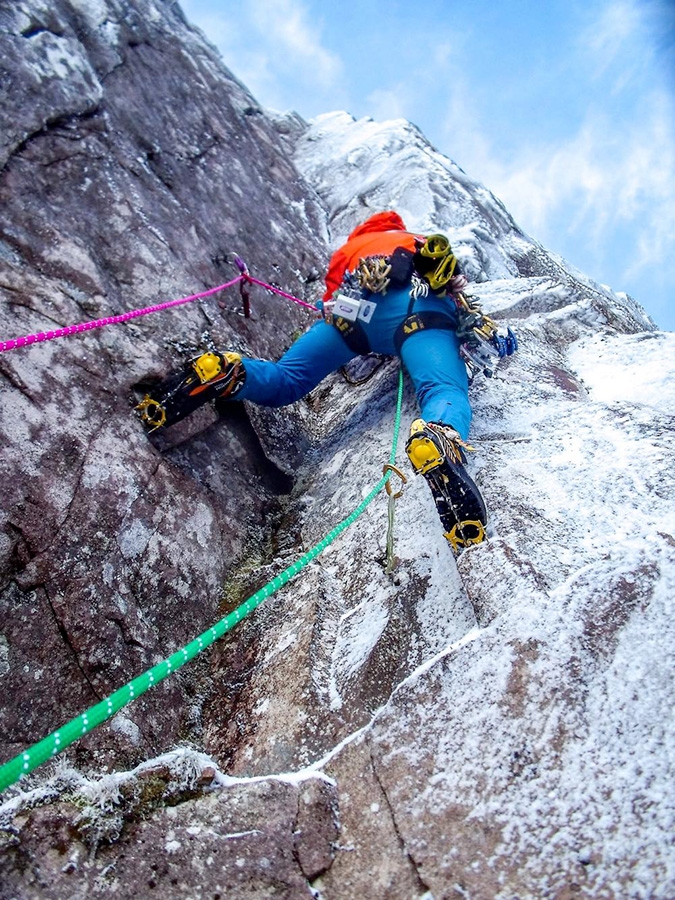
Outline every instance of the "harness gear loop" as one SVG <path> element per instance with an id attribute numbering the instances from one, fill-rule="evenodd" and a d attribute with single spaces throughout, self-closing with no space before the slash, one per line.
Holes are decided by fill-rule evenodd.
<path id="1" fill-rule="evenodd" d="M 383 475 L 386 475 L 390 471 L 397 475 L 401 480 L 402 485 L 407 484 L 407 478 L 401 470 L 392 464 L 388 463 L 383 466 Z M 402 486 L 398 492 L 394 493 L 392 491 L 390 480 L 387 480 L 385 484 L 385 489 L 389 497 L 393 497 L 394 500 L 400 498 L 403 494 Z"/>
<path id="2" fill-rule="evenodd" d="M 468 298 L 460 291 L 456 296 L 456 303 L 459 322 L 457 328 L 457 333 L 460 340 L 475 338 L 491 341 L 498 330 L 496 323 L 481 311 L 478 301 Z"/>
<path id="3" fill-rule="evenodd" d="M 385 294 L 390 283 L 390 277 L 392 266 L 389 258 L 380 256 L 372 256 L 360 259 L 357 267 L 356 274 L 360 287 L 366 289 L 372 293 L 379 294 Z"/>

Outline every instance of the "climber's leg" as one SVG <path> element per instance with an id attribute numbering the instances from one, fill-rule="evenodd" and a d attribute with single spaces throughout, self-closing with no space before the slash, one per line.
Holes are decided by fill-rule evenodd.
<path id="1" fill-rule="evenodd" d="M 327 375 L 345 365 L 356 356 L 349 348 L 337 330 L 321 320 L 311 327 L 305 334 L 292 344 L 288 351 L 276 362 L 246 358 L 243 362 L 246 372 L 246 380 L 237 397 L 262 405 L 275 407 L 284 406 L 299 400 L 320 383 Z"/>
<path id="2" fill-rule="evenodd" d="M 459 341 L 453 331 L 438 329 L 427 329 L 411 335 L 404 342 L 401 348 L 401 357 L 415 387 L 422 418 L 426 421 L 452 426 L 463 440 L 467 440 L 471 419 L 471 410 L 468 397 L 468 378 L 465 365 L 459 354 Z"/>
<path id="3" fill-rule="evenodd" d="M 212 399 L 245 400 L 268 406 L 283 406 L 294 402 L 304 396 L 328 374 L 349 362 L 355 355 L 348 347 L 336 329 L 324 322 L 318 322 L 289 348 L 286 354 L 277 362 L 245 358 L 234 352 L 207 351 L 150 388 L 141 402 L 136 407 L 144 424 L 150 431 L 178 422 Z"/>

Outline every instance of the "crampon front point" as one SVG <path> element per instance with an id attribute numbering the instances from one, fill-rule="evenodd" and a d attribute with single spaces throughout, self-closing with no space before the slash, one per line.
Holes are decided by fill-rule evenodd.
<path id="1" fill-rule="evenodd" d="M 144 426 L 151 432 L 159 428 L 169 426 L 181 420 L 209 401 L 219 398 L 231 398 L 242 388 L 245 378 L 245 372 L 240 355 L 232 352 L 207 351 L 188 363 L 180 371 L 171 374 L 149 390 L 135 408 Z"/>

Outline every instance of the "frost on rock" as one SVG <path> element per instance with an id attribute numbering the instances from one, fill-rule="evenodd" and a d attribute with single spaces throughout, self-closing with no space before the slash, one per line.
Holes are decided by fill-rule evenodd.
<path id="1" fill-rule="evenodd" d="M 447 232 L 485 311 L 518 334 L 520 351 L 470 388 L 474 415 L 468 464 L 489 508 L 488 541 L 453 560 L 426 483 L 410 473 L 402 444 L 418 406 L 406 377 L 396 461 L 409 478 L 394 509 L 394 568 L 387 570 L 387 501 L 384 492 L 311 564 L 198 659 L 6 793 L 0 812 L 0 895 L 31 896 L 225 896 L 432 897 L 523 898 L 588 896 L 670 900 L 675 879 L 673 776 L 672 596 L 675 589 L 674 336 L 658 332 L 635 300 L 595 283 L 524 235 L 494 195 L 430 146 L 415 126 L 332 113 L 305 124 L 295 115 L 266 114 L 171 3 L 27 1 L 3 13 L 3 67 L 16 78 L 5 111 L 0 296 L 0 321 L 7 337 L 144 305 L 229 278 L 228 253 L 237 249 L 256 274 L 313 301 L 329 250 L 370 213 L 394 207 L 413 230 Z M 156 443 L 149 442 L 130 411 L 138 385 L 180 364 L 204 343 L 276 359 L 310 320 L 262 292 L 254 294 L 251 321 L 212 303 L 3 355 L 0 415 L 4 471 L 0 543 L 0 677 L 5 759 L 193 639 L 297 560 L 354 510 L 379 480 L 391 450 L 398 379 L 396 360 L 385 360 L 364 385 L 352 386 L 337 372 L 291 410 L 213 409 Z"/>
<path id="2" fill-rule="evenodd" d="M 296 163 L 328 208 L 333 244 L 340 244 L 356 225 L 371 213 L 387 208 L 396 208 L 410 229 L 422 233 L 441 231 L 447 233 L 465 270 L 473 281 L 514 275 L 518 270 L 516 262 L 509 257 L 509 244 L 512 234 L 529 247 L 533 244 L 517 228 L 502 204 L 479 184 L 471 179 L 453 162 L 436 151 L 414 125 L 402 119 L 378 123 L 369 118 L 355 120 L 346 113 L 333 113 L 318 117 L 298 140 L 295 155 Z"/>

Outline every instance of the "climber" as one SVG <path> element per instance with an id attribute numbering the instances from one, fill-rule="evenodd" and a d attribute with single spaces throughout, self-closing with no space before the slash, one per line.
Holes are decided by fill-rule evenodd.
<path id="1" fill-rule="evenodd" d="M 400 357 L 414 384 L 422 416 L 412 423 L 405 450 L 416 473 L 422 474 L 429 483 L 448 540 L 454 552 L 484 539 L 487 514 L 482 495 L 464 467 L 471 416 L 467 369 L 484 369 L 487 374 L 497 358 L 510 354 L 518 347 L 512 331 L 501 337 L 496 327 L 462 291 L 467 284 L 445 235 L 426 236 L 409 233 L 397 212 L 389 211 L 373 215 L 351 233 L 346 243 L 333 254 L 325 279 L 326 289 L 321 303 L 323 318 L 294 343 L 278 362 L 246 358 L 232 352 L 205 352 L 181 371 L 164 379 L 139 405 L 142 420 L 152 428 L 172 424 L 213 398 L 244 400 L 276 408 L 300 400 L 325 377 L 357 356 L 371 352 Z"/>

